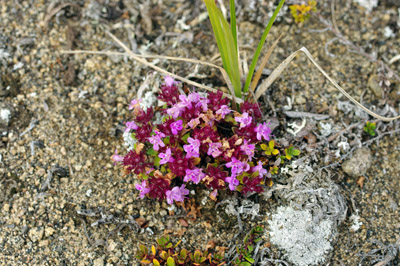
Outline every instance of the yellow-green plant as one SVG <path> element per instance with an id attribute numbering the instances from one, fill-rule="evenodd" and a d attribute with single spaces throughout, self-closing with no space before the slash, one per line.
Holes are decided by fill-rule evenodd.
<path id="1" fill-rule="evenodd" d="M 235 96 L 241 98 L 243 93 L 247 93 L 249 89 L 257 63 L 266 39 L 279 11 L 286 0 L 281 0 L 269 21 L 259 42 L 248 72 L 243 89 L 242 86 L 240 72 L 240 59 L 237 39 L 236 22 L 235 7 L 234 0 L 230 0 L 230 7 L 231 23 L 229 24 L 223 15 L 221 11 L 216 5 L 214 0 L 204 0 L 206 5 L 216 41 L 220 52 L 223 65 L 223 67 L 226 71 L 229 77 L 233 87 Z"/>
<path id="2" fill-rule="evenodd" d="M 296 23 L 301 23 L 309 19 L 311 12 L 316 12 L 316 1 L 312 0 L 310 0 L 309 2 L 308 0 L 308 5 L 303 4 L 301 5 L 296 4 L 292 5 L 289 7 L 292 15 L 295 20 Z"/>

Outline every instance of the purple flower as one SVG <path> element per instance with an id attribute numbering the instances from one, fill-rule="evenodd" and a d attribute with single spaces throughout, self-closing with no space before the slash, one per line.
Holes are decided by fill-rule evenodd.
<path id="1" fill-rule="evenodd" d="M 165 134 L 161 133 L 163 132 L 155 131 L 155 135 L 152 136 L 148 138 L 149 141 L 152 145 L 153 143 L 153 149 L 156 151 L 158 151 L 160 146 L 163 147 L 165 147 L 165 145 L 161 138 L 165 137 Z"/>
<path id="2" fill-rule="evenodd" d="M 235 117 L 235 121 L 239 122 L 240 123 L 240 127 L 238 128 L 243 128 L 251 124 L 252 120 L 252 117 L 246 112 L 245 112 L 240 116 L 242 117 Z"/>
<path id="3" fill-rule="evenodd" d="M 271 130 L 267 125 L 265 122 L 262 124 L 258 124 L 256 128 L 255 127 L 255 131 L 257 134 L 257 139 L 260 140 L 263 138 L 268 141 L 270 140 Z"/>
<path id="4" fill-rule="evenodd" d="M 130 121 L 125 123 L 126 127 L 125 132 L 129 132 L 131 130 L 137 130 L 138 128 L 138 127 L 134 121 Z"/>
<path id="5" fill-rule="evenodd" d="M 224 119 L 226 115 L 230 113 L 232 110 L 226 105 L 222 105 L 219 110 L 217 110 L 216 114 L 220 114 L 222 117 Z"/>
<path id="6" fill-rule="evenodd" d="M 211 143 L 209 144 L 209 148 L 207 152 L 208 155 L 213 155 L 211 156 L 215 158 L 217 157 L 222 154 L 222 153 L 223 152 L 218 149 L 222 147 L 222 144 L 219 142 L 215 142 L 217 143 Z"/>
<path id="7" fill-rule="evenodd" d="M 226 181 L 229 185 L 229 189 L 232 191 L 234 191 L 239 184 L 239 180 L 236 179 L 235 176 L 231 175 L 233 176 L 227 177 L 225 179 L 225 183 Z"/>
<path id="8" fill-rule="evenodd" d="M 169 204 L 173 204 L 174 199 L 176 201 L 183 202 L 185 198 L 184 196 L 189 194 L 189 190 L 185 188 L 185 185 L 183 184 L 182 183 L 181 187 L 176 186 L 171 190 L 167 190 L 165 194 L 166 194 L 167 203 Z"/>
<path id="9" fill-rule="evenodd" d="M 196 184 L 197 184 L 207 175 L 202 172 L 202 169 L 196 168 L 192 170 L 188 169 L 185 170 L 186 174 L 183 180 L 184 182 L 188 182 L 191 181 Z"/>
<path id="10" fill-rule="evenodd" d="M 261 161 L 260 161 L 257 163 L 259 164 L 251 168 L 252 172 L 257 172 L 258 170 L 259 174 L 260 179 L 261 178 L 269 172 L 265 169 L 264 169 Z"/>
<path id="11" fill-rule="evenodd" d="M 167 114 L 171 116 L 172 118 L 176 119 L 180 116 L 181 112 L 181 108 L 180 108 L 176 105 L 173 106 L 167 110 Z"/>
<path id="12" fill-rule="evenodd" d="M 178 121 L 171 123 L 170 128 L 171 128 L 171 132 L 175 135 L 179 134 L 178 133 L 178 131 L 182 130 L 183 126 L 182 128 L 182 122 L 183 124 L 182 120 L 178 120 Z"/>
<path id="13" fill-rule="evenodd" d="M 130 104 L 128 108 L 130 110 L 135 109 L 135 107 L 137 107 L 141 100 L 142 99 L 137 100 L 139 99 L 133 99 L 130 103 Z"/>
<path id="14" fill-rule="evenodd" d="M 124 158 L 123 156 L 119 155 L 118 156 L 118 151 L 119 150 L 115 149 L 115 152 L 112 157 L 111 157 L 114 162 L 114 164 L 115 166 L 117 162 L 122 162 Z"/>
<path id="15" fill-rule="evenodd" d="M 234 157 L 232 157 L 230 162 L 226 164 L 227 169 L 228 168 L 231 168 L 232 177 L 235 177 L 243 172 L 247 171 L 251 168 L 250 167 L 247 163 L 244 163 L 239 160 L 238 160 Z"/>
<path id="16" fill-rule="evenodd" d="M 250 159 L 254 156 L 255 146 L 254 144 L 249 144 L 247 140 L 244 140 L 244 142 L 241 146 L 240 148 L 249 158 Z"/>
<path id="17" fill-rule="evenodd" d="M 144 198 L 146 194 L 150 192 L 150 190 L 147 186 L 147 184 L 145 180 L 140 184 L 136 184 L 135 187 L 136 189 L 140 191 L 140 195 L 139 196 L 140 198 Z"/>
<path id="18" fill-rule="evenodd" d="M 184 145 L 183 147 L 186 153 L 186 158 L 199 157 L 199 154 L 200 140 L 194 139 L 190 137 L 188 139 L 188 145 Z"/>
<path id="19" fill-rule="evenodd" d="M 174 160 L 173 156 L 172 158 L 171 149 L 169 148 L 167 148 L 165 153 L 159 153 L 159 158 L 161 158 L 160 163 L 160 165 L 163 164 L 170 162 L 173 162 Z"/>

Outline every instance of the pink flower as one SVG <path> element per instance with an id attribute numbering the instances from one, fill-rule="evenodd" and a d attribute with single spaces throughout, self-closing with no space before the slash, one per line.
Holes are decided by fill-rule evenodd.
<path id="1" fill-rule="evenodd" d="M 175 105 L 171 107 L 167 110 L 167 114 L 171 116 L 172 118 L 176 119 L 180 116 L 181 112 L 181 108 L 180 108 L 176 105 Z"/>
<path id="2" fill-rule="evenodd" d="M 265 122 L 262 124 L 258 124 L 256 128 L 255 127 L 255 131 L 257 134 L 257 139 L 260 140 L 263 138 L 268 141 L 270 140 L 271 130 L 267 125 Z"/>
<path id="3" fill-rule="evenodd" d="M 207 152 L 208 155 L 213 155 L 211 156 L 215 158 L 217 157 L 222 154 L 222 153 L 223 152 L 218 149 L 222 147 L 222 144 L 218 142 L 214 143 L 210 143 L 209 145 L 209 148 Z"/>
<path id="4" fill-rule="evenodd" d="M 197 104 L 197 106 L 201 106 L 202 107 L 202 111 L 205 112 L 208 110 L 208 103 L 210 102 L 207 98 L 203 98 L 203 96 Z"/>
<path id="5" fill-rule="evenodd" d="M 241 146 L 240 148 L 249 158 L 250 159 L 254 156 L 255 146 L 254 144 L 249 144 L 247 140 L 244 140 L 244 142 Z"/>
<path id="6" fill-rule="evenodd" d="M 118 156 L 118 152 L 116 148 L 115 151 L 114 155 L 113 153 L 112 160 L 114 161 L 114 165 L 116 165 L 117 162 L 122 162 L 124 158 L 123 156 L 119 155 Z"/>
<path id="7" fill-rule="evenodd" d="M 230 113 L 232 110 L 226 105 L 222 105 L 219 110 L 217 110 L 216 114 L 220 114 L 222 117 L 224 119 L 226 115 Z"/>
<path id="8" fill-rule="evenodd" d="M 147 186 L 147 184 L 145 180 L 140 184 L 136 184 L 135 187 L 136 189 L 140 191 L 140 195 L 139 196 L 140 198 L 144 198 L 146 194 L 150 192 L 150 190 Z"/>
<path id="9" fill-rule="evenodd" d="M 161 133 L 163 132 L 155 131 L 155 135 L 152 136 L 148 138 L 149 141 L 152 145 L 153 143 L 153 149 L 157 151 L 158 151 L 160 146 L 163 147 L 165 147 L 165 145 L 161 138 L 165 137 L 165 134 Z"/>
<path id="10" fill-rule="evenodd" d="M 188 124 L 189 127 L 193 129 L 198 125 L 200 124 L 200 120 L 199 118 L 195 118 L 195 119 L 190 120 Z"/>
<path id="11" fill-rule="evenodd" d="M 235 121 L 239 122 L 240 123 L 240 127 L 238 128 L 243 128 L 251 124 L 252 120 L 252 117 L 246 112 L 245 112 L 239 117 L 235 117 Z"/>
<path id="12" fill-rule="evenodd" d="M 137 130 L 138 128 L 138 127 L 134 121 L 130 121 L 125 123 L 126 127 L 125 132 L 129 132 L 131 130 Z"/>
<path id="13" fill-rule="evenodd" d="M 251 168 L 252 172 L 257 172 L 258 170 L 259 174 L 260 179 L 261 178 L 269 172 L 265 169 L 264 169 L 261 161 L 260 161 L 257 163 L 259 164 Z"/>
<path id="14" fill-rule="evenodd" d="M 183 180 L 184 182 L 188 182 L 191 181 L 196 184 L 197 184 L 207 175 L 202 172 L 202 169 L 196 168 L 192 170 L 188 169 L 185 170 L 186 174 Z"/>
<path id="15" fill-rule="evenodd" d="M 232 177 L 235 177 L 240 174 L 249 170 L 250 168 L 250 166 L 246 163 L 244 163 L 234 157 L 232 157 L 230 162 L 226 164 L 227 169 L 228 168 L 231 168 Z M 228 182 L 227 180 L 226 182 Z"/>
<path id="16" fill-rule="evenodd" d="M 199 157 L 199 154 L 200 140 L 194 139 L 190 137 L 188 139 L 189 144 L 183 146 L 184 149 L 187 154 L 186 153 L 186 158 Z"/>
<path id="17" fill-rule="evenodd" d="M 183 126 L 182 128 L 182 122 L 183 124 L 182 120 L 179 120 L 175 122 L 170 124 L 171 132 L 175 135 L 179 134 L 178 133 L 178 131 L 182 130 Z"/>
<path id="18" fill-rule="evenodd" d="M 130 103 L 129 107 L 127 108 L 130 110 L 135 109 L 137 106 L 138 108 L 138 106 L 141 101 L 141 99 L 133 99 Z"/>
<path id="19" fill-rule="evenodd" d="M 165 76 L 164 79 L 165 85 L 168 87 L 170 87 L 178 83 L 178 82 L 174 80 L 171 76 Z"/>
<path id="20" fill-rule="evenodd" d="M 185 185 L 183 184 L 182 183 L 181 187 L 176 186 L 171 190 L 167 190 L 165 194 L 166 194 L 167 203 L 169 204 L 173 204 L 174 199 L 176 201 L 183 202 L 185 198 L 184 196 L 189 194 L 189 190 L 185 188 Z"/>
<path id="21" fill-rule="evenodd" d="M 174 160 L 173 156 L 172 158 L 171 149 L 169 148 L 167 148 L 165 153 L 159 153 L 159 158 L 161 158 L 160 163 L 160 165 L 163 164 L 170 162 L 173 162 Z"/>
<path id="22" fill-rule="evenodd" d="M 229 185 L 229 189 L 232 191 L 234 191 L 239 184 L 240 183 L 239 180 L 236 179 L 235 176 L 231 175 L 233 176 L 227 177 L 225 179 L 225 183 L 226 181 Z"/>
<path id="23" fill-rule="evenodd" d="M 201 97 L 199 93 L 193 92 L 194 93 L 190 93 L 187 98 L 190 101 L 195 103 L 199 102 Z"/>

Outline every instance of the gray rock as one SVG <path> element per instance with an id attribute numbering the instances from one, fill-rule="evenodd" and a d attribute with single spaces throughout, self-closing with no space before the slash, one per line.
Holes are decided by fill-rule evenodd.
<path id="1" fill-rule="evenodd" d="M 358 177 L 364 175 L 368 169 L 371 165 L 372 155 L 371 156 L 371 151 L 367 148 L 361 148 L 357 150 L 356 150 L 352 158 L 346 161 L 342 164 L 342 168 L 345 173 L 353 177 Z"/>

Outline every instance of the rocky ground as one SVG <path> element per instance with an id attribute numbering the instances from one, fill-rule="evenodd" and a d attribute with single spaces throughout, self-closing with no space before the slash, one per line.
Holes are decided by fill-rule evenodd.
<path id="1" fill-rule="evenodd" d="M 153 244 L 156 238 L 167 233 L 190 249 L 210 247 L 231 248 L 255 225 L 262 225 L 268 232 L 269 222 L 278 206 L 290 205 L 305 206 L 309 199 L 288 197 L 278 190 L 264 197 L 251 197 L 247 203 L 242 199 L 235 203 L 231 195 L 224 195 L 225 202 L 216 206 L 214 202 L 202 200 L 208 196 L 198 190 L 195 202 L 174 208 L 149 199 L 139 200 L 133 176 L 124 176 L 120 168 L 110 160 L 115 148 L 123 151 L 123 122 L 129 119 L 128 103 L 141 90 L 157 88 L 162 76 L 124 56 L 65 54 L 61 50 L 123 51 L 105 32 L 111 31 L 135 52 L 195 58 L 210 61 L 216 58 L 217 49 L 202 1 L 135 1 L 27 1 L 10 0 L 1 2 L 0 14 L 0 265 L 137 265 L 134 256 L 138 243 Z M 399 122 L 377 122 L 377 134 L 374 138 L 362 132 L 365 121 L 374 119 L 359 111 L 339 92 L 334 89 L 304 56 L 298 56 L 261 100 L 266 119 L 279 125 L 273 133 L 282 143 L 293 143 L 302 149 L 301 169 L 290 168 L 277 179 L 274 185 L 291 185 L 290 196 L 301 187 L 326 188 L 332 197 L 341 195 L 337 204 L 344 203 L 336 213 L 322 210 L 322 219 L 338 220 L 332 231 L 332 247 L 321 265 L 399 265 L 398 251 L 400 243 L 400 195 L 400 155 Z M 400 7 L 397 1 L 382 1 L 370 10 L 350 1 L 338 1 L 333 7 L 330 1 L 318 1 L 319 13 L 302 25 L 295 24 L 287 9 L 283 10 L 268 39 L 268 45 L 281 33 L 285 34 L 273 54 L 265 72 L 267 74 L 291 53 L 304 45 L 327 72 L 351 94 L 369 108 L 385 116 L 394 116 L 399 107 L 400 61 L 389 63 L 391 59 L 400 54 Z M 249 59 L 273 9 L 268 1 L 246 1 L 238 4 L 239 37 L 243 56 Z M 160 66 L 172 72 L 225 90 L 223 81 L 216 70 L 191 64 L 157 60 Z M 285 250 L 273 244 L 268 233 L 264 237 L 264 247 L 271 247 L 270 258 L 288 260 Z M 328 115 L 323 120 L 295 118 L 289 111 Z M 286 131 L 293 122 L 300 123 L 307 123 L 295 137 Z M 242 234 L 235 238 L 240 228 L 235 213 L 245 204 L 249 214 L 239 214 L 243 227 Z M 302 172 L 307 171 L 301 185 L 294 185 Z M 341 167 L 346 160 L 351 160 L 349 169 Z M 366 147 L 360 154 L 355 151 L 361 146 Z M 270 266 L 284 262 L 270 260 Z M 395 74 L 389 74 L 386 65 Z"/>

